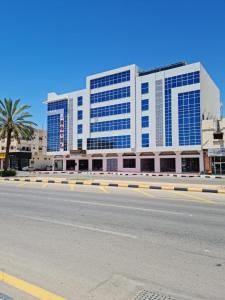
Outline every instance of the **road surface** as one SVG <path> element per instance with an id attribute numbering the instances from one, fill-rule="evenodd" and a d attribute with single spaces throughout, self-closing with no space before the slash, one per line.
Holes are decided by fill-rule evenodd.
<path id="1" fill-rule="evenodd" d="M 0 270 L 68 300 L 133 300 L 143 290 L 157 294 L 168 296 L 176 300 L 200 299 L 205 300 L 225 300 L 225 196 L 218 194 L 164 191 L 106 187 L 67 185 L 39 183 L 0 182 Z M 0 281 L 0 293 L 4 293 L 16 300 L 25 300 L 36 299 L 12 286 Z"/>

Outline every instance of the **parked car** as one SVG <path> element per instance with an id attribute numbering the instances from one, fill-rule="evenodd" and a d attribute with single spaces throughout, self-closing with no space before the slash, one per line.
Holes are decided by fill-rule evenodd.
<path id="1" fill-rule="evenodd" d="M 22 168 L 22 171 L 29 171 L 29 166 L 26 166 Z"/>

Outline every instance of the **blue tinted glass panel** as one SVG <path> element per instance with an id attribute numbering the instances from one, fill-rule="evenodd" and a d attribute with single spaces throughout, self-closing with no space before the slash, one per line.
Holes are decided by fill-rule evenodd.
<path id="1" fill-rule="evenodd" d="M 144 148 L 145 147 L 149 147 L 149 134 L 148 133 L 144 133 L 143 135 L 142 133 L 142 147 Z"/>
<path id="2" fill-rule="evenodd" d="M 94 108 L 91 109 L 90 116 L 91 118 L 102 117 L 106 116 L 123 114 L 130 113 L 130 102 L 126 102 L 126 103 L 117 104 L 113 105 L 100 107 Z"/>
<path id="3" fill-rule="evenodd" d="M 90 86 L 92 90 L 93 89 L 97 88 L 111 85 L 116 84 L 123 82 L 130 81 L 130 70 L 122 72 L 119 73 L 106 76 L 94 79 L 93 78 L 90 82 Z"/>
<path id="4" fill-rule="evenodd" d="M 143 99 L 141 103 L 142 107 L 142 111 L 146 111 L 149 110 L 149 100 L 147 99 Z"/>
<path id="5" fill-rule="evenodd" d="M 122 135 L 120 136 L 112 136 L 93 138 L 88 138 L 87 141 L 87 149 L 90 150 L 110 149 L 115 149 L 130 148 L 131 144 L 130 137 L 130 135 Z"/>
<path id="6" fill-rule="evenodd" d="M 171 89 L 174 88 L 187 85 L 195 84 L 200 82 L 200 71 L 195 71 L 197 72 L 193 72 L 180 75 L 167 78 L 165 78 L 165 134 L 166 146 L 172 146 L 172 122 L 171 101 Z"/>
<path id="7" fill-rule="evenodd" d="M 143 94 L 147 94 L 149 91 L 149 86 L 148 82 L 146 83 L 142 83 L 141 86 L 141 93 Z"/>
<path id="8" fill-rule="evenodd" d="M 77 104 L 78 106 L 82 106 L 83 104 L 83 97 L 81 96 L 80 95 L 77 99 Z"/>
<path id="9" fill-rule="evenodd" d="M 146 128 L 149 127 L 149 117 L 147 116 L 142 116 L 142 128 Z"/>
<path id="10" fill-rule="evenodd" d="M 78 134 L 82 134 L 83 130 L 83 128 L 82 124 L 79 124 L 77 127 L 77 132 Z"/>
<path id="11" fill-rule="evenodd" d="M 91 104 L 96 103 L 113 100 L 130 97 L 130 86 L 126 87 L 125 87 L 117 89 L 107 91 L 96 93 L 90 95 L 90 100 Z"/>
<path id="12" fill-rule="evenodd" d="M 82 120 L 83 116 L 83 111 L 81 110 L 77 112 L 77 118 L 78 120 Z"/>
<path id="13" fill-rule="evenodd" d="M 60 123 L 60 114 L 57 114 L 57 110 L 63 110 L 64 125 L 64 151 L 68 150 L 67 149 L 67 123 L 68 105 L 68 101 L 69 100 L 66 99 L 58 101 L 48 103 L 47 108 L 49 112 L 54 111 L 56 112 L 56 115 L 49 115 L 47 119 L 47 151 L 51 152 L 52 151 L 60 151 L 60 128 L 58 124 L 59 121 Z"/>
<path id="14" fill-rule="evenodd" d="M 77 148 L 80 150 L 82 150 L 82 139 L 78 139 L 77 142 Z"/>
<path id="15" fill-rule="evenodd" d="M 179 93 L 178 96 L 178 113 L 179 135 L 179 146 L 190 145 L 201 145 L 201 132 L 200 101 L 200 90 L 196 90 L 191 92 Z"/>
<path id="16" fill-rule="evenodd" d="M 130 129 L 130 119 L 128 118 L 126 119 L 120 119 L 108 121 L 99 122 L 91 123 L 90 130 L 91 132 L 95 132 L 110 131 L 126 129 Z"/>
<path id="17" fill-rule="evenodd" d="M 60 114 L 55 114 L 57 115 L 52 115 L 48 116 L 47 121 L 47 151 L 51 152 L 56 151 L 60 151 Z"/>

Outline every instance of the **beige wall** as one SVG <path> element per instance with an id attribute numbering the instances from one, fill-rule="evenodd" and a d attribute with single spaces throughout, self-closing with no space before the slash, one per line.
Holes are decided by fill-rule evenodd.
<path id="1" fill-rule="evenodd" d="M 22 140 L 19 142 L 12 138 L 10 149 L 10 152 L 31 152 L 32 154 L 32 158 L 30 161 L 30 166 L 34 167 L 35 168 L 43 168 L 46 166 L 52 165 L 52 159 L 48 156 L 46 155 L 47 139 L 47 134 L 46 130 L 40 129 L 36 129 L 33 138 L 30 140 Z M 5 153 L 6 147 L 6 139 L 2 139 L 4 140 L 0 140 L 0 153 Z"/>
<path id="2" fill-rule="evenodd" d="M 40 129 L 36 129 L 33 138 L 30 140 L 20 140 L 20 142 L 19 142 L 13 138 L 12 139 L 11 141 L 10 152 L 18 152 L 25 151 L 32 152 L 32 154 L 40 153 L 45 154 L 46 154 L 47 134 L 45 130 Z M 2 139 L 1 141 L 0 139 L 0 153 L 5 153 L 6 147 L 6 139 Z"/>
<path id="3" fill-rule="evenodd" d="M 203 120 L 202 123 L 202 141 L 203 149 L 216 148 L 218 148 L 225 147 L 225 118 L 223 118 L 223 119 L 219 121 L 219 125 L 220 129 L 223 134 L 223 139 L 221 140 L 214 139 L 213 133 L 215 133 L 217 129 L 217 121 L 213 120 L 214 119 L 208 120 Z"/>

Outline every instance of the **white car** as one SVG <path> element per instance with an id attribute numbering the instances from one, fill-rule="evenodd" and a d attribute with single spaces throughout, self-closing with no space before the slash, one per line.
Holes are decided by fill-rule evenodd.
<path id="1" fill-rule="evenodd" d="M 30 169 L 28 168 L 30 167 L 26 166 L 22 168 L 22 171 L 28 171 Z"/>

